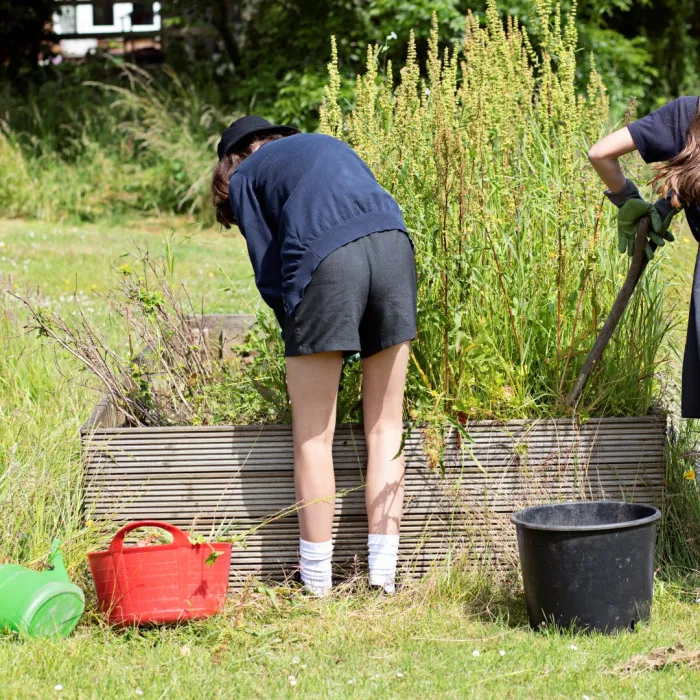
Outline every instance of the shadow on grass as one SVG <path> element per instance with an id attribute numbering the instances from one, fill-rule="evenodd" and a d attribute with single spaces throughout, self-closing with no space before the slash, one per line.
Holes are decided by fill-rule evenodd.
<path id="1" fill-rule="evenodd" d="M 498 571 L 491 567 L 466 567 L 454 566 L 448 571 L 438 567 L 428 574 L 424 580 L 417 585 L 414 595 L 422 598 L 425 603 L 445 601 L 459 603 L 462 607 L 465 616 L 484 623 L 498 623 L 513 629 L 528 628 L 528 621 L 525 600 L 518 571 L 514 566 Z"/>
<path id="2" fill-rule="evenodd" d="M 520 592 L 513 591 L 507 588 L 503 587 L 484 592 L 471 601 L 465 602 L 464 606 L 465 614 L 469 615 L 482 622 L 489 623 L 500 623 L 512 629 L 530 628 L 529 626 L 524 595 Z"/>

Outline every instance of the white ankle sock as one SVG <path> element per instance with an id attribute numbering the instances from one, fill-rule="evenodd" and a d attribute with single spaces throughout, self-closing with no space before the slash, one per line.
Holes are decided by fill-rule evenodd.
<path id="1" fill-rule="evenodd" d="M 332 585 L 332 571 L 331 564 L 333 549 L 332 539 L 326 542 L 316 543 L 306 541 L 300 538 L 300 571 L 302 580 L 307 590 L 317 596 L 323 596 L 330 592 Z"/>
<path id="2" fill-rule="evenodd" d="M 368 539 L 369 561 L 369 579 L 370 585 L 382 586 L 386 593 L 395 593 L 395 575 L 397 564 L 399 541 L 399 535 L 369 534 Z"/>

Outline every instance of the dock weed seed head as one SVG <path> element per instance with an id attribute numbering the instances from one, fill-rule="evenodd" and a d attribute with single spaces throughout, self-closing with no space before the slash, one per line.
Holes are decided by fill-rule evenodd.
<path id="1" fill-rule="evenodd" d="M 537 1 L 536 35 L 531 38 L 513 17 L 502 22 L 494 1 L 488 3 L 483 23 L 471 13 L 466 17 L 464 41 L 460 46 L 440 47 L 435 17 L 426 62 L 419 66 L 413 35 L 396 83 L 392 66 L 381 67 L 379 47 L 368 47 L 366 71 L 356 79 L 354 104 L 341 101 L 341 80 L 334 48 L 321 116 L 321 131 L 347 140 L 399 202 L 416 248 L 419 283 L 419 336 L 412 349 L 408 399 L 414 418 L 461 411 L 468 417 L 531 417 L 564 413 L 560 398 L 568 390 L 617 292 L 626 262 L 615 253 L 613 211 L 603 206 L 602 187 L 585 156 L 588 146 L 609 129 L 608 97 L 593 60 L 585 91 L 577 91 L 576 61 L 577 39 L 573 13 L 564 17 L 558 5 L 544 0 Z M 645 280 L 581 404 L 582 414 L 646 413 L 651 402 L 658 351 L 664 334 L 659 277 L 652 272 Z"/>

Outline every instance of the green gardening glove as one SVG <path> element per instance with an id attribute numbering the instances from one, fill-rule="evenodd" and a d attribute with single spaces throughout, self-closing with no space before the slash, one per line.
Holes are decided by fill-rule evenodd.
<path id="1" fill-rule="evenodd" d="M 651 225 L 645 250 L 647 256 L 650 261 L 653 257 L 656 249 L 665 245 L 666 241 L 673 242 L 675 238 L 669 229 L 672 219 L 680 210 L 673 207 L 668 197 L 663 197 L 653 204 L 641 199 L 628 199 L 620 208 L 618 214 L 618 235 L 619 249 L 621 253 L 626 251 L 629 256 L 633 256 L 637 223 L 643 216 L 649 216 L 651 220 Z"/>
<path id="2" fill-rule="evenodd" d="M 669 192 L 666 196 L 659 199 L 654 203 L 651 214 L 652 232 L 649 234 L 651 239 L 657 246 L 664 245 L 665 241 L 674 242 L 675 239 L 670 230 L 670 225 L 673 217 L 681 211 L 673 206 L 672 201 L 672 192 Z"/>
<path id="3" fill-rule="evenodd" d="M 645 216 L 651 216 L 652 211 L 655 211 L 652 204 L 642 199 L 632 198 L 626 201 L 619 209 L 618 214 L 618 249 L 620 253 L 626 253 L 631 257 L 634 253 L 634 248 L 637 229 L 637 222 Z M 651 246 L 647 242 L 646 253 L 648 258 L 652 259 L 654 254 Z"/>
<path id="4" fill-rule="evenodd" d="M 653 204 L 644 200 L 636 186 L 630 180 L 626 180 L 625 186 L 617 192 L 606 191 L 605 195 L 619 208 L 618 217 L 618 248 L 620 253 L 627 253 L 630 257 L 633 255 L 638 221 L 645 216 L 649 216 L 651 220 L 651 226 L 649 236 L 645 250 L 646 255 L 649 260 L 653 259 L 655 249 L 664 245 L 666 241 L 673 242 L 674 238 L 669 229 L 672 218 L 680 211 L 672 206 L 669 195 Z"/>

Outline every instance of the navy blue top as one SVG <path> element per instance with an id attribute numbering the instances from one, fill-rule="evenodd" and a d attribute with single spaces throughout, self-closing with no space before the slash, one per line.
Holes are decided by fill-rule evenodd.
<path id="1" fill-rule="evenodd" d="M 645 117 L 629 125 L 629 131 L 643 159 L 649 163 L 669 160 L 680 153 L 685 145 L 689 124 L 699 109 L 699 97 L 680 97 Z M 696 260 L 691 299 L 687 337 L 683 362 L 681 412 L 683 417 L 692 418 L 700 418 L 700 254 Z M 700 242 L 700 203 L 694 202 L 685 209 L 689 226 L 695 238 Z"/>
<path id="2" fill-rule="evenodd" d="M 407 231 L 398 204 L 377 182 L 371 171 L 350 147 L 335 138 L 319 134 L 298 134 L 267 143 L 245 159 L 232 175 L 229 185 L 229 200 L 238 225 L 246 241 L 258 288 L 264 301 L 273 309 L 280 321 L 296 308 L 318 264 L 328 255 L 345 244 L 374 232 L 393 229 Z"/>
<path id="3" fill-rule="evenodd" d="M 699 97 L 680 97 L 637 121 L 632 123 L 628 127 L 634 142 L 641 156 L 646 163 L 652 163 L 671 160 L 684 149 L 688 128 L 699 107 Z M 690 229 L 696 239 L 700 242 L 700 203 L 695 202 L 686 208 L 686 215 Z"/>

